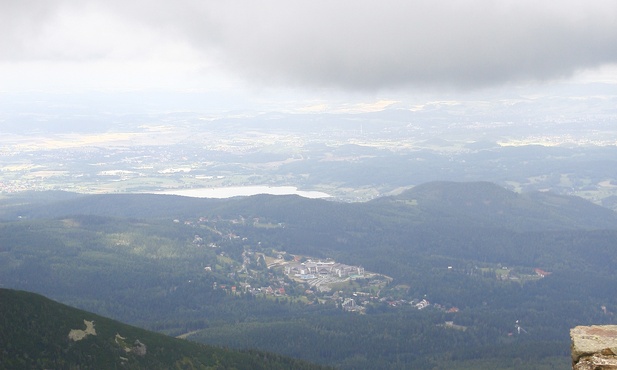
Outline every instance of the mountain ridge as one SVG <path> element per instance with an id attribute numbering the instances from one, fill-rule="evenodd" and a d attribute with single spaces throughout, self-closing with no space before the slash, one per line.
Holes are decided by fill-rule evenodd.
<path id="1" fill-rule="evenodd" d="M 437 181 L 418 185 L 395 196 L 386 196 L 360 203 L 341 203 L 318 199 L 309 199 L 291 195 L 286 196 L 260 195 L 222 199 L 196 198 L 169 195 L 137 194 L 72 195 L 63 193 L 60 200 L 54 201 L 41 194 L 30 203 L 13 204 L 10 196 L 0 202 L 0 217 L 8 220 L 20 217 L 30 218 L 61 217 L 78 214 L 131 218 L 194 217 L 204 210 L 229 215 L 242 215 L 247 217 L 269 215 L 284 215 L 284 221 L 305 219 L 309 217 L 318 218 L 317 214 L 347 213 L 374 214 L 378 217 L 392 215 L 405 218 L 414 223 L 438 222 L 440 218 L 447 219 L 460 219 L 475 225 L 521 230 L 572 229 L 617 229 L 617 213 L 576 196 L 565 196 L 547 192 L 516 193 L 489 182 L 459 182 Z M 302 212 L 293 211 L 303 208 Z"/>
<path id="2" fill-rule="evenodd" d="M 88 312 L 53 301 L 41 295 L 29 292 L 0 288 L 0 354 L 0 368 L 12 369 L 31 368 L 101 369 L 105 368 L 156 369 L 182 368 L 189 369 L 234 368 L 269 369 L 286 369 L 290 368 L 319 369 L 323 367 L 269 353 L 253 351 L 237 351 L 203 345 L 181 339 L 177 339 L 128 325 Z"/>
<path id="3" fill-rule="evenodd" d="M 459 182 L 437 181 L 421 184 L 395 196 L 380 198 L 373 201 L 405 202 L 419 207 L 425 216 L 436 217 L 445 215 L 463 218 L 478 225 L 503 227 L 520 223 L 519 229 L 535 230 L 546 229 L 617 229 L 617 213 L 579 197 L 558 195 L 550 192 L 539 192 L 517 193 L 489 182 Z"/>

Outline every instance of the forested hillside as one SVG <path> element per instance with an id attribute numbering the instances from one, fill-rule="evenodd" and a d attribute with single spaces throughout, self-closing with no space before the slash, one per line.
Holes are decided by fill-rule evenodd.
<path id="1" fill-rule="evenodd" d="M 517 194 L 488 183 L 436 183 L 420 185 L 399 195 L 361 203 L 341 203 L 290 196 L 258 196 L 221 200 L 149 195 L 88 195 L 37 193 L 35 197 L 23 196 L 3 198 L 0 204 L 0 283 L 5 287 L 35 291 L 69 304 L 133 324 L 175 335 L 190 333 L 189 339 L 236 348 L 257 348 L 343 368 L 478 368 L 520 368 L 520 362 L 532 355 L 539 369 L 569 365 L 569 328 L 576 325 L 613 323 L 617 305 L 617 278 L 613 273 L 616 262 L 617 218 L 613 212 L 578 198 L 539 193 Z M 285 266 L 312 261 L 360 266 L 368 272 L 321 286 L 287 272 Z"/>
<path id="2" fill-rule="evenodd" d="M 147 331 L 58 303 L 36 294 L 0 288 L 0 347 L 2 351 L 0 358 L 0 369 L 32 369 L 36 368 L 73 369 L 111 369 L 115 368 L 136 369 L 221 369 L 317 369 L 322 367 L 268 353 L 252 351 L 237 351 L 207 346 Z"/>

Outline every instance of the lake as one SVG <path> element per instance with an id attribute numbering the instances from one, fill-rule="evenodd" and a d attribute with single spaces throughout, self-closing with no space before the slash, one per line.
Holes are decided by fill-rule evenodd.
<path id="1" fill-rule="evenodd" d="M 239 186 L 235 187 L 198 188 L 186 189 L 176 189 L 154 192 L 156 194 L 177 195 L 182 196 L 202 198 L 227 198 L 239 196 L 248 196 L 260 194 L 283 195 L 298 195 L 307 198 L 326 198 L 331 197 L 329 194 L 317 191 L 306 191 L 298 190 L 297 187 L 289 186 Z"/>

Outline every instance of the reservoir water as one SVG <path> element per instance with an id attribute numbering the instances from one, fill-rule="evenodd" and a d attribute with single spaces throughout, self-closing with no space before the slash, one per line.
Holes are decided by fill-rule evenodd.
<path id="1" fill-rule="evenodd" d="M 326 198 L 331 197 L 329 194 L 317 191 L 305 191 L 299 190 L 295 187 L 291 186 L 238 186 L 236 187 L 199 188 L 185 189 L 176 189 L 154 192 L 158 194 L 175 195 L 202 198 L 228 198 L 238 196 L 248 196 L 260 194 L 283 195 L 298 195 L 307 198 Z"/>

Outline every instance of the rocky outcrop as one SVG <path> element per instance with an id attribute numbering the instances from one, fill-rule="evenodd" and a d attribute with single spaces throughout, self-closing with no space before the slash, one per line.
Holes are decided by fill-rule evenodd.
<path id="1" fill-rule="evenodd" d="M 142 343 L 138 340 L 136 340 L 132 349 L 132 352 L 140 356 L 145 356 L 147 351 L 147 349 L 146 345 Z"/>
<path id="2" fill-rule="evenodd" d="M 73 341 L 77 341 L 81 340 L 85 338 L 89 335 L 97 335 L 94 326 L 94 321 L 88 321 L 84 319 L 84 323 L 86 327 L 86 329 L 85 330 L 75 329 L 70 330 L 68 337 Z"/>
<path id="3" fill-rule="evenodd" d="M 570 335 L 572 343 L 571 348 L 573 370 L 617 370 L 617 325 L 606 325 L 604 326 L 578 326 L 570 330 Z"/>

